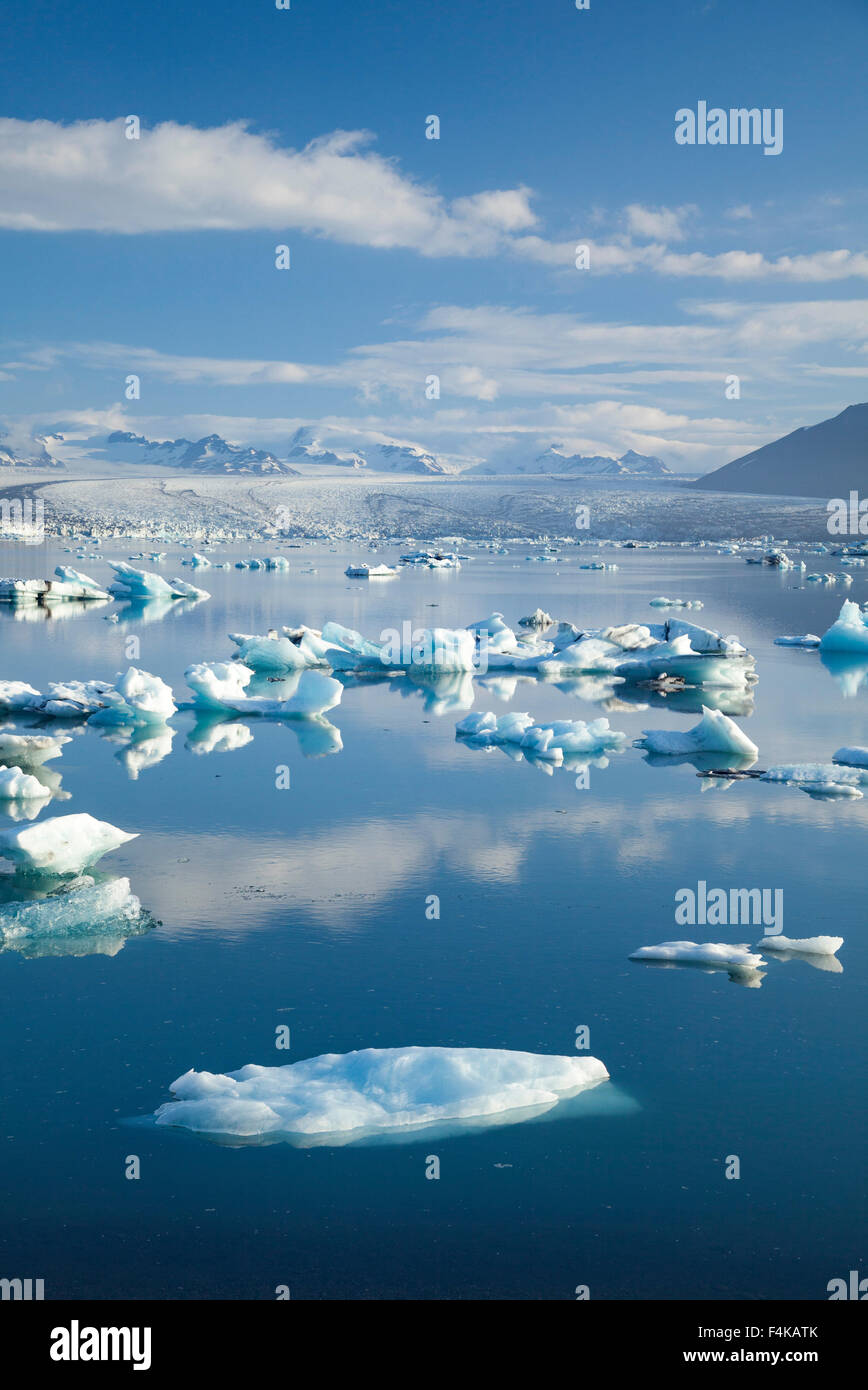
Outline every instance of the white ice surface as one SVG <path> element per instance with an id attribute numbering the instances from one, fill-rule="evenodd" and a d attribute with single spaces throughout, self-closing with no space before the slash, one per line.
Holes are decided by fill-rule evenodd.
<path id="1" fill-rule="evenodd" d="M 106 853 L 137 837 L 84 813 L 79 813 L 47 819 L 25 827 L 0 832 L 0 858 L 10 859 L 20 871 L 30 873 L 64 874 L 77 873 L 92 865 Z"/>
<path id="2" fill-rule="evenodd" d="M 651 752 L 664 755 L 681 755 L 704 752 L 718 752 L 743 756 L 758 757 L 758 748 L 731 719 L 720 711 L 702 706 L 702 719 L 693 729 L 685 732 L 666 730 L 644 730 L 642 738 L 635 743 Z"/>
<path id="3" fill-rule="evenodd" d="M 366 1049 L 345 1054 L 327 1054 L 276 1068 L 251 1064 L 228 1074 L 189 1071 L 170 1086 L 177 1099 L 161 1106 L 156 1113 L 157 1124 L 179 1126 L 206 1133 L 245 1136 L 283 1133 L 311 1135 L 375 1132 L 431 1125 L 450 1120 L 469 1120 L 511 1111 L 549 1109 L 562 1098 L 609 1079 L 605 1066 L 595 1057 L 552 1056 L 493 1049 L 412 1046 L 386 1049 Z"/>
<path id="4" fill-rule="evenodd" d="M 845 940 L 841 937 L 821 936 L 809 938 L 793 939 L 782 936 L 767 936 L 760 942 L 756 943 L 755 950 L 778 951 L 784 952 L 791 951 L 805 954 L 834 955 L 840 948 Z"/>
<path id="5" fill-rule="evenodd" d="M 761 955 L 752 953 L 747 945 L 731 945 L 724 943 L 697 943 L 686 941 L 674 941 L 641 948 L 630 956 L 630 960 L 674 961 L 751 969 L 759 967 L 764 963 Z"/>

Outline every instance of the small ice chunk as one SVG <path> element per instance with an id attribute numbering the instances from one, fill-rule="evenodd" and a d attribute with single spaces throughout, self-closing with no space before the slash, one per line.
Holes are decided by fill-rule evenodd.
<path id="1" fill-rule="evenodd" d="M 793 939 L 782 936 L 767 936 L 760 942 L 756 943 L 755 949 L 760 950 L 785 952 L 790 951 L 799 952 L 805 954 L 834 955 L 844 943 L 844 937 L 821 936 L 809 938 Z"/>
<path id="2" fill-rule="evenodd" d="M 697 600 L 689 600 L 659 596 L 649 601 L 649 606 L 660 608 L 671 608 L 669 607 L 692 609 L 700 609 L 704 606 L 702 602 Z"/>
<path id="3" fill-rule="evenodd" d="M 101 694 L 102 708 L 98 709 L 92 717 L 93 723 L 118 724 L 132 723 L 137 725 L 163 724 L 177 712 L 171 688 L 161 678 L 131 666 L 126 673 L 117 675 L 114 686 Z"/>
<path id="4" fill-rule="evenodd" d="M 19 766 L 4 767 L 0 765 L 0 801 L 9 801 L 35 799 L 47 797 L 51 795 L 50 789 L 45 787 L 37 778 L 24 772 Z"/>
<path id="5" fill-rule="evenodd" d="M 815 649 L 819 647 L 821 642 L 821 638 L 811 633 L 802 635 L 790 635 L 775 637 L 775 645 Z"/>
<path id="6" fill-rule="evenodd" d="M 49 819 L 17 829 L 0 832 L 0 857 L 12 860 L 21 872 L 65 875 L 79 872 L 97 862 L 104 854 L 137 837 L 85 813 L 79 813 Z"/>
<path id="7" fill-rule="evenodd" d="M 156 1111 L 156 1124 L 185 1127 L 196 1132 L 242 1136 L 272 1134 L 349 1135 L 415 1128 L 454 1120 L 472 1121 L 507 1112 L 549 1109 L 565 1098 L 609 1079 L 605 1066 L 595 1057 L 554 1056 L 496 1049 L 412 1046 L 323 1055 L 276 1068 L 250 1064 L 228 1074 L 189 1071 L 170 1086 L 176 1097 Z"/>
<path id="8" fill-rule="evenodd" d="M 681 755 L 699 752 L 722 752 L 757 758 L 759 749 L 727 715 L 702 705 L 702 719 L 693 729 L 686 732 L 663 730 L 644 730 L 642 738 L 636 741 L 636 745 L 656 754 L 665 755 Z"/>
<path id="9" fill-rule="evenodd" d="M 724 943 L 697 943 L 686 941 L 673 941 L 641 948 L 630 956 L 630 960 L 672 961 L 721 966 L 728 968 L 754 969 L 764 964 L 762 956 L 751 952 L 747 945 L 731 945 Z"/>

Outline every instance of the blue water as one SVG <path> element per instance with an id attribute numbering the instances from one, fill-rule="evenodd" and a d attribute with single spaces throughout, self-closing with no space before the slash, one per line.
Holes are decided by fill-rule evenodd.
<path id="1" fill-rule="evenodd" d="M 343 750 L 312 757 L 331 737 L 298 737 L 298 725 L 249 720 L 253 741 L 233 752 L 198 755 L 185 746 L 197 720 L 179 712 L 172 754 L 130 779 L 119 742 L 84 726 L 53 764 L 70 799 L 46 806 L 40 817 L 83 810 L 140 835 L 99 866 L 125 877 L 159 924 L 112 955 L 24 957 L 0 951 L 1 1276 L 44 1277 L 47 1298 L 271 1298 L 285 1284 L 294 1298 L 569 1298 L 585 1283 L 594 1299 L 825 1299 L 828 1280 L 866 1266 L 864 1183 L 864 855 L 868 802 L 820 803 L 793 789 L 745 781 L 708 790 L 689 763 L 653 767 L 632 747 L 590 772 L 589 785 L 456 742 L 456 710 L 439 714 L 417 685 L 398 682 L 350 686 L 330 716 Z M 525 551 L 475 558 L 456 573 L 409 572 L 382 584 L 346 580 L 345 564 L 366 554 L 312 546 L 290 551 L 289 574 L 183 569 L 172 551 L 161 572 L 182 575 L 212 591 L 210 602 L 151 621 L 106 622 L 106 609 L 24 623 L 0 608 L 0 678 L 31 681 L 115 676 L 131 634 L 142 643 L 136 664 L 167 679 L 183 699 L 185 665 L 231 655 L 227 632 L 335 618 L 376 638 L 385 627 L 465 624 L 500 609 L 511 623 L 537 606 L 582 624 L 661 620 L 647 601 L 661 592 L 704 600 L 695 620 L 743 638 L 758 659 L 754 712 L 740 721 L 760 748 L 760 764 L 829 757 L 839 745 L 868 743 L 864 671 L 829 671 L 816 654 L 773 647 L 776 634 L 824 630 L 837 614 L 844 592 L 699 551 L 619 551 L 617 574 L 524 562 Z M 475 1132 L 342 1147 L 228 1146 L 145 1122 L 187 1068 L 221 1071 L 361 1048 L 428 1044 L 571 1053 L 581 1024 L 613 1081 L 540 1119 Z M 630 963 L 635 948 L 678 937 L 757 941 L 763 929 L 676 927 L 674 893 L 701 880 L 725 887 L 783 887 L 787 936 L 844 935 L 840 974 L 771 958 L 760 988 L 741 988 L 724 973 Z M 475 709 L 528 710 L 538 719 L 606 717 L 633 740 L 643 728 L 688 728 L 698 719 L 698 700 L 632 696 L 607 709 L 558 687 L 528 680 L 506 702 L 478 689 Z M 70 557 L 53 547 L 3 547 L 4 572 L 42 576 Z M 291 1026 L 291 1053 L 274 1050 L 278 1025 Z M 727 1155 L 740 1157 L 741 1179 L 724 1178 Z M 858 572 L 848 596 L 865 600 L 868 581 Z M 426 1157 L 440 1157 L 440 1181 L 426 1180 Z M 141 1179 L 124 1177 L 129 1154 L 141 1158 Z M 290 767 L 290 789 L 275 788 L 275 768 Z M 425 918 L 428 895 L 440 897 L 440 920 Z M 97 578 L 109 578 L 104 563 L 75 562 Z M 103 550 L 126 559 L 129 543 Z"/>

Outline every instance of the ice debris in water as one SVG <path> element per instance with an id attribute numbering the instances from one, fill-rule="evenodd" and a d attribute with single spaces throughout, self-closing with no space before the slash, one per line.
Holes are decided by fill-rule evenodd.
<path id="1" fill-rule="evenodd" d="M 668 608 L 670 607 L 692 609 L 700 609 L 704 606 L 702 602 L 697 600 L 688 600 L 671 598 L 660 596 L 649 601 L 649 606 L 657 608 Z"/>
<path id="2" fill-rule="evenodd" d="M 326 1054 L 277 1068 L 250 1064 L 228 1074 L 189 1071 L 170 1086 L 177 1099 L 158 1108 L 155 1122 L 218 1135 L 250 1136 L 271 1134 L 334 1135 L 362 1134 L 426 1126 L 455 1120 L 472 1121 L 513 1111 L 548 1110 L 561 1099 L 609 1079 L 605 1066 L 595 1057 L 552 1056 L 497 1049 L 413 1046 L 383 1049 L 366 1049 L 344 1054 Z"/>
<path id="3" fill-rule="evenodd" d="M 623 748 L 627 735 L 610 729 L 608 719 L 602 718 L 587 723 L 581 720 L 562 720 L 540 725 L 535 724 L 530 714 L 513 712 L 498 716 L 492 712 L 473 712 L 456 725 L 456 735 L 470 739 L 477 746 L 511 745 L 532 756 L 559 762 L 576 755 L 594 755 Z"/>
<path id="4" fill-rule="evenodd" d="M 756 969 L 764 964 L 762 956 L 751 952 L 747 945 L 731 945 L 724 943 L 697 943 L 686 941 L 671 941 L 652 946 L 643 947 L 631 954 L 630 960 L 666 961 L 720 966 L 729 969 L 733 968 Z"/>
<path id="5" fill-rule="evenodd" d="M 127 598 L 146 599 L 162 598 L 167 599 L 185 598 L 201 600 L 210 598 L 209 593 L 177 578 L 167 581 L 161 576 L 155 573 L 136 569 L 124 561 L 110 564 L 118 579 L 110 586 L 110 593 Z"/>
<path id="6" fill-rule="evenodd" d="M 703 706 L 701 720 L 693 729 L 685 732 L 664 730 L 645 730 L 641 739 L 636 740 L 634 746 L 646 748 L 650 752 L 660 755 L 678 755 L 707 752 L 718 752 L 757 758 L 758 748 L 731 719 L 720 711 Z"/>
<path id="7" fill-rule="evenodd" d="M 248 694 L 247 689 L 254 677 L 254 671 L 241 661 L 223 663 L 197 663 L 186 669 L 184 677 L 194 693 L 194 703 L 197 709 L 225 710 L 245 714 L 284 717 L 296 716 L 311 717 L 321 714 L 339 704 L 344 692 L 340 682 L 320 671 L 309 669 L 291 673 L 284 679 L 269 683 L 274 693 L 269 696 Z"/>
<path id="8" fill-rule="evenodd" d="M 131 666 L 125 674 L 118 673 L 114 683 L 96 680 L 84 682 L 55 682 L 49 684 L 45 694 L 22 682 L 0 681 L 0 710 L 28 711 L 60 718 L 93 718 L 96 723 L 162 724 L 176 712 L 172 691 L 161 679 Z"/>
<path id="9" fill-rule="evenodd" d="M 775 645 L 793 647 L 799 647 L 811 649 L 819 648 L 822 639 L 814 634 L 805 634 L 803 635 L 792 635 L 780 636 L 775 638 Z"/>
<path id="10" fill-rule="evenodd" d="M 834 955 L 840 948 L 845 940 L 841 937 L 821 936 L 809 938 L 793 939 L 782 936 L 767 936 L 760 942 L 756 943 L 755 949 L 760 950 L 786 952 L 796 952 L 804 954 Z"/>
<path id="11" fill-rule="evenodd" d="M 868 653 L 868 615 L 864 614 L 857 603 L 847 599 L 843 604 L 838 619 L 824 634 L 820 643 L 820 650 L 827 652 Z"/>
<path id="12" fill-rule="evenodd" d="M 10 859 L 21 872 L 64 875 L 78 873 L 96 863 L 104 854 L 137 837 L 85 813 L 77 813 L 53 818 L 17 829 L 0 832 L 0 858 Z"/>

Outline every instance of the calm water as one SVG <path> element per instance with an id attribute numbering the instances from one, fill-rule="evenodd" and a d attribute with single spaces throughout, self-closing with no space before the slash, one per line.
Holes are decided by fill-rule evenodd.
<path id="1" fill-rule="evenodd" d="M 653 767 L 632 747 L 589 773 L 591 786 L 455 742 L 455 712 L 407 681 L 348 687 L 328 729 L 247 720 L 254 739 L 232 753 L 196 753 L 206 732 L 189 712 L 178 713 L 172 753 L 137 775 L 123 743 L 84 728 L 50 767 L 71 795 L 40 814 L 85 811 L 141 835 L 100 864 L 106 874 L 124 876 L 161 925 L 113 955 L 32 958 L 0 951 L 2 1109 L 0 1276 L 44 1277 L 47 1297 L 270 1299 L 282 1284 L 297 1298 L 570 1298 L 585 1283 L 594 1299 L 825 1298 L 828 1280 L 868 1264 L 864 1235 L 864 872 L 868 801 L 833 804 L 751 780 L 709 790 L 688 762 Z M 372 636 L 402 623 L 462 625 L 500 609 L 510 622 L 537 606 L 580 623 L 660 620 L 647 601 L 661 592 L 705 601 L 697 621 L 741 636 L 758 659 L 754 712 L 741 722 L 760 747 L 760 764 L 830 756 L 840 744 L 868 743 L 864 669 L 830 672 L 815 654 L 773 647 L 776 634 L 824 630 L 836 615 L 844 592 L 699 552 L 618 552 L 619 573 L 579 572 L 576 557 L 558 566 L 482 554 L 457 573 L 409 572 L 382 584 L 346 580 L 345 563 L 366 553 L 289 549 L 290 574 L 182 569 L 173 550 L 161 570 L 205 585 L 214 597 L 191 611 L 105 622 L 106 610 L 25 623 L 0 608 L 0 677 L 31 681 L 115 676 L 130 635 L 142 643 L 137 665 L 166 678 L 183 699 L 185 665 L 231 655 L 227 632 L 335 618 Z M 135 1121 L 169 1098 L 168 1085 L 189 1067 L 220 1071 L 366 1047 L 432 1044 L 571 1053 L 581 1024 L 613 1081 L 542 1119 L 477 1132 L 344 1147 L 229 1147 Z M 673 894 L 703 878 L 710 885 L 784 887 L 785 935 L 843 934 L 840 974 L 771 959 L 760 988 L 741 988 L 724 973 L 631 964 L 631 950 L 675 937 L 757 940 L 762 930 L 676 927 Z M 507 701 L 477 686 L 475 709 L 528 710 L 539 720 L 606 716 L 632 739 L 644 728 L 690 728 L 699 702 L 591 704 L 572 688 L 527 681 Z M 106 579 L 105 565 L 6 544 L 0 570 L 42 576 L 61 559 Z M 290 1024 L 292 1052 L 275 1052 L 275 1028 Z M 740 1156 L 741 1180 L 724 1179 L 726 1156 Z M 141 1180 L 124 1178 L 128 1154 L 140 1155 Z M 425 1157 L 440 1157 L 441 1180 L 425 1180 Z M 426 920 L 427 895 L 440 896 L 441 920 Z M 868 598 L 868 582 L 858 570 L 849 597 Z M 275 789 L 277 766 L 290 766 L 291 789 Z M 129 545 L 103 551 L 126 559 Z"/>

